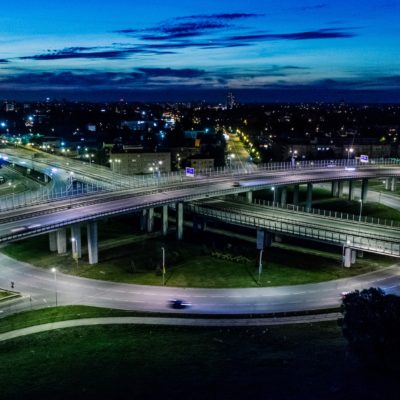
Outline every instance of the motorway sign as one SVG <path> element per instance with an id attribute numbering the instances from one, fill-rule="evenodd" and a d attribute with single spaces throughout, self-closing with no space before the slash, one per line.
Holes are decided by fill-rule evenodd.
<path id="1" fill-rule="evenodd" d="M 190 167 L 186 167 L 185 172 L 187 177 L 188 176 L 194 177 L 195 173 L 195 169 Z"/>
<path id="2" fill-rule="evenodd" d="M 369 158 L 368 155 L 360 155 L 360 162 L 367 163 L 369 162 Z"/>

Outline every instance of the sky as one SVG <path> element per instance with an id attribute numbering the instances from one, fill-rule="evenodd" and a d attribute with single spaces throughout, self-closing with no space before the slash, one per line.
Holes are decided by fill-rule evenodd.
<path id="1" fill-rule="evenodd" d="M 229 91 L 241 102 L 262 101 L 269 102 L 294 101 L 400 102 L 400 22 L 400 0 L 312 0 L 308 1 L 282 0 L 174 0 L 119 0 L 114 2 L 102 0 L 16 0 L 2 2 L 0 18 L 0 99 L 42 100 L 46 97 L 75 100 L 187 101 L 192 100 L 223 101 Z"/>

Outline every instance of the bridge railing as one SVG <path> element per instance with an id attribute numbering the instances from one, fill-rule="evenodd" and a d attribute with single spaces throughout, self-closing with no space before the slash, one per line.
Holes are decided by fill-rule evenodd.
<path id="1" fill-rule="evenodd" d="M 376 217 L 362 216 L 362 215 L 329 210 L 314 208 L 308 208 L 304 206 L 289 204 L 283 205 L 278 202 L 268 201 L 260 199 L 254 199 L 252 203 L 253 204 L 263 207 L 272 208 L 277 208 L 288 211 L 292 211 L 298 213 L 304 213 L 318 215 L 318 216 L 330 219 L 350 221 L 354 222 L 365 223 L 394 228 L 400 228 L 400 222 L 388 219 Z M 249 202 L 244 199 L 236 198 L 235 201 L 245 204 Z"/>
<path id="2" fill-rule="evenodd" d="M 309 224 L 283 217 L 265 218 L 254 216 L 240 214 L 227 210 L 215 210 L 191 204 L 186 207 L 195 213 L 232 224 L 249 227 L 255 229 L 264 229 L 271 232 L 306 238 L 366 251 L 400 257 L 400 242 L 398 237 L 390 237 L 384 234 L 380 235 L 375 232 L 370 232 L 364 227 L 358 230 L 344 228 L 340 231 L 322 224 Z"/>

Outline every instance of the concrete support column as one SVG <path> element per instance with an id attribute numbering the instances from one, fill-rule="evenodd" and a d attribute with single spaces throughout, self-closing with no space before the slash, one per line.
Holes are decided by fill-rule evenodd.
<path id="1" fill-rule="evenodd" d="M 390 188 L 390 179 L 392 178 L 386 178 L 385 181 L 385 190 L 389 190 Z"/>
<path id="2" fill-rule="evenodd" d="M 281 191 L 281 187 L 275 187 L 274 192 L 275 193 L 273 198 L 275 199 L 275 203 L 279 204 L 280 202 Z"/>
<path id="3" fill-rule="evenodd" d="M 352 249 L 351 252 L 351 264 L 355 264 L 356 261 L 357 251 Z"/>
<path id="4" fill-rule="evenodd" d="M 347 247 L 345 249 L 344 247 L 343 262 L 343 266 L 347 268 L 349 268 L 351 265 L 351 248 Z"/>
<path id="5" fill-rule="evenodd" d="M 391 179 L 391 187 L 390 189 L 393 193 L 396 189 L 396 179 L 397 178 L 393 177 Z"/>
<path id="6" fill-rule="evenodd" d="M 176 204 L 176 236 L 177 240 L 182 240 L 183 236 L 183 204 L 184 203 L 180 202 Z"/>
<path id="7" fill-rule="evenodd" d="M 44 173 L 43 178 L 45 183 L 48 183 L 49 181 L 49 177 L 45 174 Z"/>
<path id="8" fill-rule="evenodd" d="M 308 183 L 307 186 L 306 204 L 306 209 L 309 210 L 312 208 L 312 193 L 313 185 L 312 183 Z"/>
<path id="9" fill-rule="evenodd" d="M 296 207 L 299 203 L 299 185 L 294 185 L 293 192 L 293 203 Z"/>
<path id="10" fill-rule="evenodd" d="M 154 208 L 151 208 L 147 210 L 147 232 L 152 232 L 154 227 Z"/>
<path id="11" fill-rule="evenodd" d="M 365 203 L 367 199 L 368 189 L 368 178 L 363 178 L 362 181 L 361 194 L 361 198 L 364 203 Z"/>
<path id="12" fill-rule="evenodd" d="M 66 228 L 62 228 L 58 230 L 57 229 L 56 235 L 57 233 L 57 250 L 58 254 L 65 254 L 67 251 L 67 241 Z"/>
<path id="13" fill-rule="evenodd" d="M 147 211 L 146 209 L 142 209 L 140 215 L 140 229 L 141 231 L 145 231 L 147 226 Z"/>
<path id="14" fill-rule="evenodd" d="M 273 238 L 273 234 L 269 232 L 265 232 L 265 247 L 271 247 L 272 245 Z"/>
<path id="15" fill-rule="evenodd" d="M 57 232 L 54 231 L 49 233 L 49 250 L 52 252 L 56 252 L 57 250 Z"/>
<path id="16" fill-rule="evenodd" d="M 287 187 L 282 187 L 281 194 L 280 202 L 282 207 L 286 207 L 287 203 Z"/>
<path id="17" fill-rule="evenodd" d="M 336 197 L 337 195 L 337 181 L 332 181 L 331 184 L 331 197 Z"/>
<path id="18" fill-rule="evenodd" d="M 343 193 L 343 189 L 344 183 L 343 181 L 338 181 L 338 188 L 337 197 L 340 197 L 338 198 L 342 197 Z"/>
<path id="19" fill-rule="evenodd" d="M 164 205 L 162 208 L 162 235 L 165 236 L 167 235 L 168 231 L 168 205 Z"/>
<path id="20" fill-rule="evenodd" d="M 87 232 L 88 250 L 89 264 L 97 264 L 98 262 L 98 237 L 97 222 L 91 222 L 87 224 Z"/>
<path id="21" fill-rule="evenodd" d="M 349 185 L 348 198 L 350 201 L 354 199 L 354 187 L 353 180 L 349 180 Z"/>
<path id="22" fill-rule="evenodd" d="M 253 193 L 252 191 L 248 191 L 247 193 L 246 191 L 246 196 L 247 202 L 251 204 L 253 201 Z"/>
<path id="23" fill-rule="evenodd" d="M 80 226 L 79 224 L 75 224 L 71 226 L 71 234 L 72 254 L 73 258 L 81 258 L 82 256 L 81 235 L 81 231 Z"/>

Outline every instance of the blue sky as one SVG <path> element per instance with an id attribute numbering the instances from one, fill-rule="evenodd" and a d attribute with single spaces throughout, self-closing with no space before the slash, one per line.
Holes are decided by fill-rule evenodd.
<path id="1" fill-rule="evenodd" d="M 125 98 L 132 100 L 183 100 L 204 98 L 219 101 L 227 91 L 232 91 L 243 100 L 283 101 L 347 99 L 351 101 L 399 101 L 400 78 L 399 33 L 400 0 L 385 0 L 361 1 L 357 0 L 318 1 L 236 0 L 169 1 L 165 0 L 119 0 L 114 2 L 98 0 L 71 0 L 67 1 L 39 0 L 31 1 L 19 0 L 3 3 L 0 19 L 0 92 L 3 98 L 26 98 L 57 97 L 114 100 Z"/>

